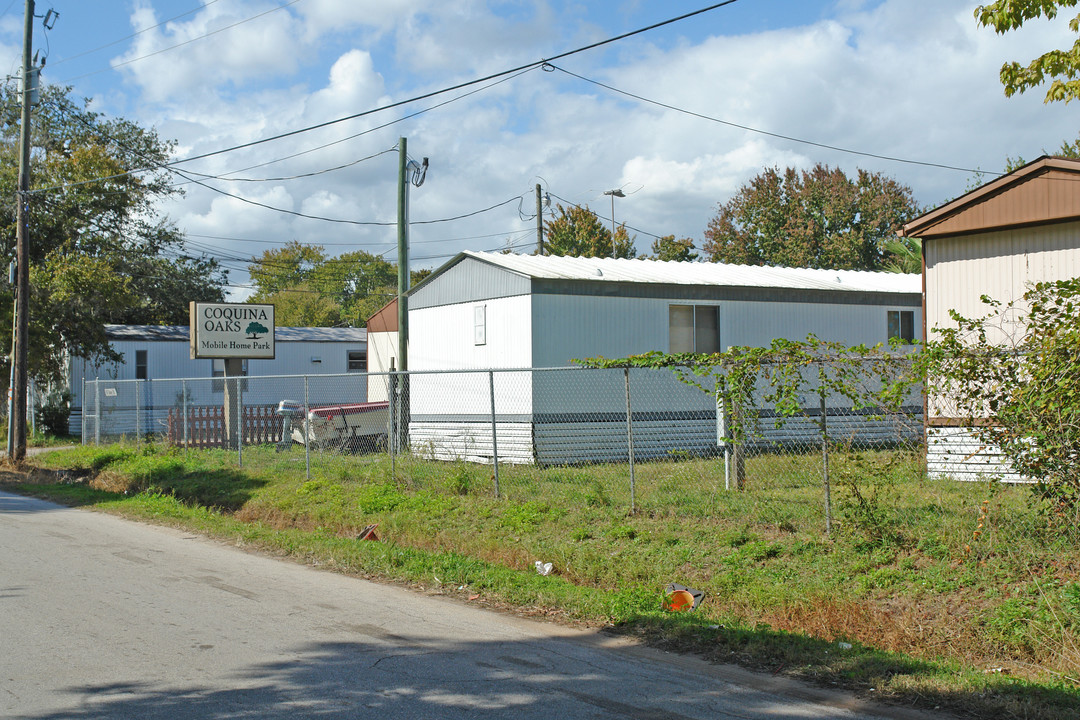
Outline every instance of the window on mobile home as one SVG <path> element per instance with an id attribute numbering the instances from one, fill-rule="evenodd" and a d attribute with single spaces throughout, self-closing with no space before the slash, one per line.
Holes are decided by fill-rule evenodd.
<path id="1" fill-rule="evenodd" d="M 136 350 L 135 355 L 135 379 L 144 380 L 148 379 L 148 373 L 147 350 Z"/>
<path id="2" fill-rule="evenodd" d="M 915 339 L 914 330 L 914 311 L 908 310 L 889 310 L 887 313 L 887 337 L 890 341 L 894 338 L 898 338 L 904 343 L 909 344 L 913 343 Z"/>
<path id="3" fill-rule="evenodd" d="M 669 352 L 674 353 L 694 352 L 701 353 L 719 352 L 719 341 L 717 311 L 716 306 L 669 305 Z"/>

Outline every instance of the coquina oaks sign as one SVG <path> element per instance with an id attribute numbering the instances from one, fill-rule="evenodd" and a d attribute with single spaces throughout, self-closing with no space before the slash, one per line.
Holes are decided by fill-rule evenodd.
<path id="1" fill-rule="evenodd" d="M 190 312 L 190 355 L 192 359 L 207 358 L 234 358 L 275 359 L 275 326 L 274 305 L 210 303 L 193 303 L 189 304 Z"/>

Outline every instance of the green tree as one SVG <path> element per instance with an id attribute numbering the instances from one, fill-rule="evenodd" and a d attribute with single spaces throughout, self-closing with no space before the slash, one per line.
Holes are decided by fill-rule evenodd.
<path id="1" fill-rule="evenodd" d="M 604 224 L 597 215 L 586 207 L 572 206 L 566 210 L 560 205 L 556 205 L 558 216 L 545 223 L 545 248 L 548 255 L 579 257 L 607 257 L 630 258 L 637 257 L 633 238 L 629 237 L 624 224 L 617 227 L 614 236 L 614 254 L 612 233 Z"/>
<path id="2" fill-rule="evenodd" d="M 348 252 L 336 257 L 329 257 L 321 245 L 306 245 L 294 240 L 279 248 L 265 251 L 248 266 L 255 286 L 250 302 L 275 304 L 275 319 L 281 326 L 344 326 L 363 327 L 370 316 L 397 295 L 397 266 L 376 255 L 363 251 Z M 415 284 L 431 270 L 418 270 L 411 273 L 411 283 Z"/>
<path id="3" fill-rule="evenodd" d="M 922 272 L 922 244 L 920 238 L 903 238 L 897 237 L 886 242 L 884 246 L 887 258 L 882 269 L 889 272 L 900 273 L 918 274 Z"/>
<path id="4" fill-rule="evenodd" d="M 896 229 L 919 213 L 911 189 L 881 174 L 858 170 L 856 178 L 851 179 L 842 171 L 819 163 L 808 171 L 768 168 L 745 184 L 732 199 L 721 205 L 706 229 L 703 250 L 710 261 L 740 264 L 842 269 L 878 270 L 882 267 L 888 255 L 884 244 L 894 237 Z"/>
<path id="5" fill-rule="evenodd" d="M 688 238 L 676 240 L 674 235 L 668 235 L 656 239 L 652 244 L 651 249 L 653 254 L 652 259 L 663 261 L 678 261 L 685 262 L 696 261 L 700 256 L 694 251 L 696 247 L 692 239 Z"/>
<path id="6" fill-rule="evenodd" d="M 1007 62 L 1000 68 L 1000 77 L 1006 96 L 1010 97 L 1017 92 L 1021 93 L 1051 80 L 1043 102 L 1062 101 L 1068 102 L 1080 96 L 1080 38 L 1069 49 L 1051 49 L 1034 59 L 1024 66 L 1017 62 Z M 1060 8 L 1075 7 L 1080 0 L 998 0 L 987 5 L 979 5 L 974 12 L 976 20 L 980 26 L 993 28 L 998 35 L 1019 29 L 1029 20 L 1044 17 L 1048 20 L 1056 19 Z M 1074 33 L 1080 33 L 1080 15 L 1069 19 L 1069 28 Z"/>
<path id="7" fill-rule="evenodd" d="M 183 238 L 173 223 L 158 213 L 158 201 L 179 194 L 168 172 L 159 168 L 170 158 L 173 146 L 152 131 L 127 120 L 106 118 L 69 98 L 69 88 L 46 86 L 34 111 L 31 128 L 31 192 L 26 201 L 29 212 L 31 278 L 29 372 L 42 379 L 59 379 L 66 355 L 98 360 L 117 359 L 105 336 L 105 323 L 168 324 L 187 323 L 188 301 L 222 301 L 227 275 L 212 258 L 191 258 L 183 250 Z M 14 84 L 0 86 L 0 246 L 5 257 L 14 257 L 20 94 Z M 8 285 L 0 289 L 0 321 L 10 326 L 13 291 Z"/>

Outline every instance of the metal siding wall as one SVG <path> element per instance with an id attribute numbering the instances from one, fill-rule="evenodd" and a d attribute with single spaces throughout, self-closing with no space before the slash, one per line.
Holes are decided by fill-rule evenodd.
<path id="1" fill-rule="evenodd" d="M 531 296 L 527 295 L 432 308 L 410 309 L 410 371 L 531 367 L 530 314 Z M 464 414 L 489 416 L 491 406 L 489 380 L 486 374 L 439 374 L 415 374 L 411 379 L 411 411 L 414 417 Z M 496 387 L 496 410 L 499 415 L 532 413 L 532 389 L 527 373 L 497 373 L 494 378 Z M 486 305 L 486 345 L 474 345 L 474 308 L 479 304 Z"/>
<path id="2" fill-rule="evenodd" d="M 955 310 L 966 318 L 985 314 L 988 309 L 979 299 L 983 295 L 1005 302 L 1021 297 L 1030 283 L 1080 277 L 1080 223 L 1064 223 L 1055 225 L 933 240 L 927 243 L 926 292 L 927 325 L 930 329 L 952 325 L 948 310 Z"/>
<path id="3" fill-rule="evenodd" d="M 444 370 L 530 367 L 532 352 L 530 311 L 531 296 L 522 295 L 512 297 L 418 309 L 410 308 L 409 370 Z M 474 345 L 474 308 L 481 304 L 486 306 L 486 345 Z"/>
<path id="4" fill-rule="evenodd" d="M 532 283 L 528 278 L 471 258 L 464 259 L 428 283 L 409 298 L 410 318 L 412 310 L 528 294 Z"/>
<path id="5" fill-rule="evenodd" d="M 616 358 L 657 350 L 668 350 L 668 304 L 675 301 L 641 298 L 563 295 L 534 295 L 532 312 L 534 347 L 532 367 L 563 367 L 571 365 L 573 360 L 601 356 Z"/>
<path id="6" fill-rule="evenodd" d="M 82 367 L 82 376 L 92 381 L 96 376 L 102 379 L 135 380 L 135 350 L 147 349 L 148 374 L 151 379 L 192 378 L 212 378 L 212 359 L 191 359 L 187 341 L 114 341 L 112 347 L 124 355 L 124 361 L 118 364 L 108 363 L 100 367 L 76 360 L 76 365 Z M 276 346 L 276 358 L 272 360 L 249 360 L 249 377 L 276 375 L 320 375 L 344 373 L 347 367 L 347 350 L 366 350 L 366 342 L 323 343 L 315 342 L 279 342 Z M 245 404 L 276 404 L 282 399 L 269 383 L 249 383 L 251 390 L 244 395 Z M 349 388 L 348 402 L 366 402 L 366 383 L 359 383 L 359 389 Z M 81 394 L 82 379 L 79 373 L 73 373 L 72 382 L 78 384 L 77 391 Z M 72 407 L 81 413 L 82 404 L 80 397 L 78 402 L 73 398 Z M 322 356 L 322 363 L 311 363 L 311 356 Z M 222 395 L 215 392 L 208 400 L 216 402 Z M 364 373 L 356 373 L 356 377 L 364 377 Z"/>
<path id="7" fill-rule="evenodd" d="M 720 338 L 723 348 L 733 346 L 765 347 L 775 339 L 802 340 L 812 333 L 820 339 L 851 345 L 864 343 L 870 345 L 887 342 L 887 310 L 913 310 L 915 339 L 923 338 L 920 307 L 907 305 L 875 306 L 780 303 L 728 302 L 720 306 Z"/>

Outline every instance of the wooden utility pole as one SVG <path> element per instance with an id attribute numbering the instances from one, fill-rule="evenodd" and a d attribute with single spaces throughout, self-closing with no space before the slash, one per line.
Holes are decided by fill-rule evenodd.
<path id="1" fill-rule="evenodd" d="M 25 6 L 21 106 L 20 147 L 16 220 L 17 224 L 16 247 L 16 326 L 14 358 L 14 393 L 12 415 L 9 419 L 14 428 L 8 450 L 10 459 L 17 462 L 25 458 L 27 441 L 26 432 L 26 419 L 28 376 L 27 357 L 29 310 L 29 236 L 27 211 L 30 165 L 30 122 L 31 118 L 32 42 L 34 11 L 34 0 L 26 0 Z"/>
<path id="2" fill-rule="evenodd" d="M 543 224 L 542 203 L 541 186 L 538 182 L 535 187 L 536 199 L 536 210 L 537 254 L 541 256 L 544 255 L 543 234 Z"/>
<path id="3" fill-rule="evenodd" d="M 408 234 L 408 172 L 407 139 L 402 136 L 399 140 L 399 176 L 398 199 L 398 323 L 398 371 L 408 371 L 408 300 L 407 293 L 410 285 Z"/>

